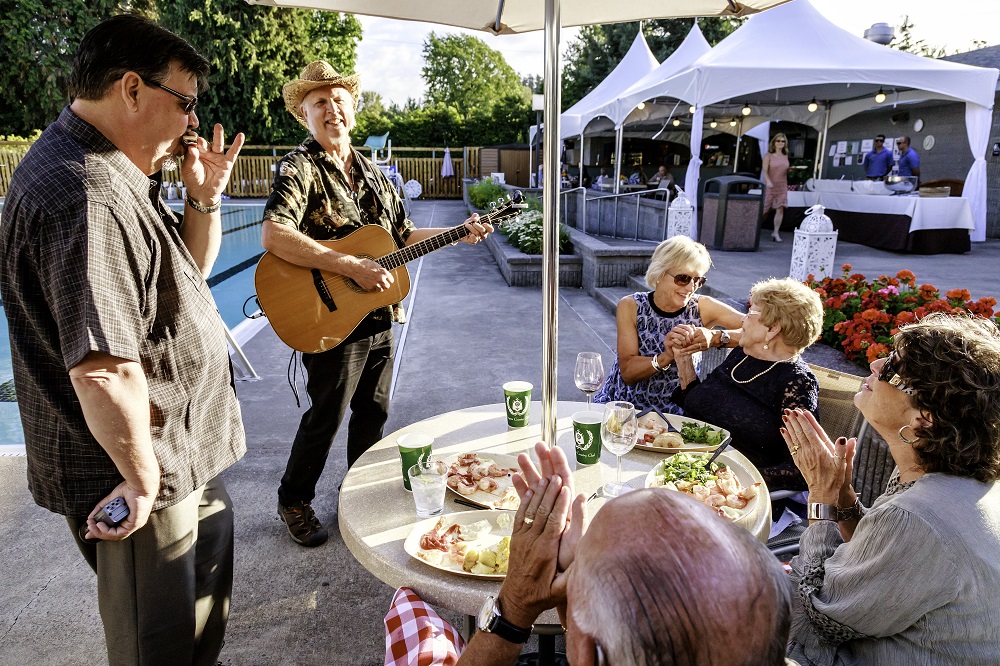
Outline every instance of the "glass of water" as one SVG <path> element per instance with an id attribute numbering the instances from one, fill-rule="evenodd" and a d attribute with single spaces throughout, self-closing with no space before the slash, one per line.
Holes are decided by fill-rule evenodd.
<path id="1" fill-rule="evenodd" d="M 617 456 L 617 479 L 615 483 L 609 483 L 604 485 L 604 494 L 608 497 L 615 497 L 631 489 L 622 482 L 622 474 L 621 457 L 633 449 L 636 443 L 638 433 L 636 409 L 632 403 L 621 401 L 614 401 L 605 404 L 602 422 L 601 435 L 603 446 Z"/>
<path id="2" fill-rule="evenodd" d="M 442 514 L 447 484 L 447 478 L 449 467 L 442 461 L 433 458 L 425 459 L 410 467 L 407 473 L 409 478 L 417 515 L 422 518 L 432 517 Z"/>

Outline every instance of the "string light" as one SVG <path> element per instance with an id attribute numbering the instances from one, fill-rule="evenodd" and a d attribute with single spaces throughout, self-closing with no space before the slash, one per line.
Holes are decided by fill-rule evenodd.
<path id="1" fill-rule="evenodd" d="M 875 101 L 878 105 L 882 103 L 886 100 L 886 96 L 884 92 L 882 86 L 878 91 L 875 96 Z"/>
<path id="2" fill-rule="evenodd" d="M 736 118 L 732 118 L 729 124 L 730 124 L 731 127 L 735 127 L 737 124 L 737 120 Z"/>
<path id="3" fill-rule="evenodd" d="M 714 129 L 715 128 L 718 126 L 718 122 L 713 118 L 710 123 L 710 127 Z"/>
<path id="4" fill-rule="evenodd" d="M 741 111 L 743 116 L 749 116 L 752 112 L 752 110 L 748 102 L 747 101 Z"/>
<path id="5" fill-rule="evenodd" d="M 637 106 L 637 109 L 640 110 L 644 109 L 645 105 L 645 103 L 643 102 L 639 102 Z"/>
<path id="6" fill-rule="evenodd" d="M 696 107 L 694 105 L 690 105 L 692 106 L 689 106 L 689 113 L 693 115 L 696 111 Z"/>
<path id="7" fill-rule="evenodd" d="M 807 108 L 810 113 L 815 112 L 818 108 L 818 104 L 815 98 L 815 96 L 810 103 L 809 103 Z"/>
<path id="8" fill-rule="evenodd" d="M 680 126 L 681 122 L 679 119 L 675 118 L 674 120 L 673 118 L 672 124 L 675 128 L 676 127 Z"/>

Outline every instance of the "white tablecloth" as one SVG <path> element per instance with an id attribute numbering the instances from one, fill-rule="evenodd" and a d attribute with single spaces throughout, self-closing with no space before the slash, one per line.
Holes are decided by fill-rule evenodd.
<path id="1" fill-rule="evenodd" d="M 880 195 L 881 196 L 887 196 L 894 194 L 880 181 L 858 180 L 838 180 L 826 179 L 818 180 L 810 179 L 806 184 L 807 190 L 815 192 L 831 192 Z"/>
<path id="2" fill-rule="evenodd" d="M 970 206 L 968 200 L 962 197 L 946 197 L 939 198 L 912 196 L 882 196 L 829 192 L 812 192 L 790 191 L 788 195 L 788 208 L 807 208 L 819 203 L 829 210 L 876 214 L 903 215 L 911 218 L 910 232 L 933 229 L 965 229 L 972 231 L 975 227 Z"/>

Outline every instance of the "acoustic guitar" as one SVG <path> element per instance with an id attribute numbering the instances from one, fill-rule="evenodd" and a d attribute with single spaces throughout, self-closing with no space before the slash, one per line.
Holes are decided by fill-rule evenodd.
<path id="1" fill-rule="evenodd" d="M 269 252 L 264 253 L 255 269 L 255 285 L 258 301 L 278 337 L 289 346 L 301 352 L 318 353 L 336 347 L 375 309 L 402 301 L 409 292 L 410 284 L 406 263 L 460 240 L 470 233 L 463 224 L 400 249 L 389 232 L 379 225 L 367 224 L 339 240 L 316 241 L 322 245 L 341 253 L 374 260 L 393 275 L 394 281 L 386 291 L 365 291 L 353 280 L 335 273 L 303 267 L 286 261 Z M 502 200 L 488 213 L 480 217 L 480 222 L 496 223 L 519 214 L 526 206 L 522 192 L 516 190 L 507 202 Z"/>

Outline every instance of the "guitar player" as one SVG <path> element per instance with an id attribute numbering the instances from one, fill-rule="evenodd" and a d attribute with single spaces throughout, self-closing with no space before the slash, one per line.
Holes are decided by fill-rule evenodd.
<path id="1" fill-rule="evenodd" d="M 406 216 L 398 193 L 381 171 L 351 146 L 349 133 L 355 126 L 359 76 L 342 76 L 323 60 L 309 63 L 298 78 L 282 86 L 287 110 L 311 132 L 309 137 L 279 162 L 277 174 L 263 214 L 262 243 L 265 250 L 290 263 L 346 276 L 368 291 L 383 291 L 392 285 L 393 275 L 372 260 L 341 253 L 314 241 L 337 240 L 370 223 L 387 229 L 400 248 L 445 231 L 435 228 L 417 229 Z M 347 406 L 353 411 L 348 426 L 347 456 L 349 466 L 381 438 L 387 417 L 393 362 L 392 322 L 400 308 L 387 306 L 372 311 L 342 343 L 326 351 L 301 355 L 307 374 L 307 392 L 312 403 L 301 419 L 278 492 L 278 510 L 294 542 L 307 547 L 320 546 L 329 537 L 310 504 Z M 470 233 L 461 240 L 474 245 L 494 230 L 474 215 L 464 223 Z"/>

